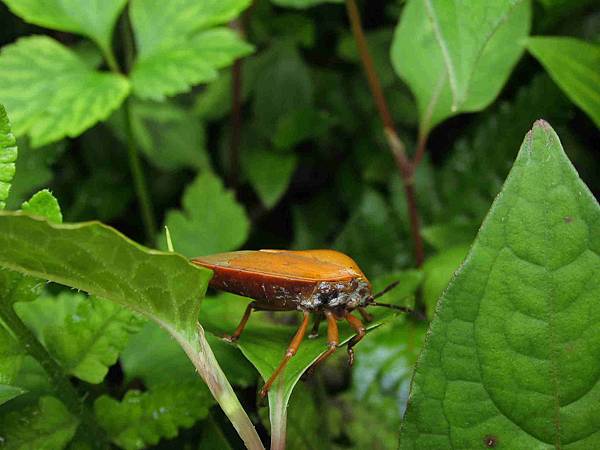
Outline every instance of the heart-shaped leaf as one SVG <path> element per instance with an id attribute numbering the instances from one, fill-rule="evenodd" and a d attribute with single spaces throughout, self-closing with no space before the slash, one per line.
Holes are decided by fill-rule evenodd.
<path id="1" fill-rule="evenodd" d="M 502 191 L 491 208 L 467 257 L 441 298 L 423 351 L 417 363 L 408 410 L 402 424 L 400 448 L 537 448 L 598 448 L 600 444 L 600 294 L 600 207 L 569 162 L 555 133 L 548 123 L 539 120 L 527 135 Z"/>

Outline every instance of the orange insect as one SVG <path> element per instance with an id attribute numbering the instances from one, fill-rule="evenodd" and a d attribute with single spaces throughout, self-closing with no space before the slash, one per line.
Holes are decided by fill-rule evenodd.
<path id="1" fill-rule="evenodd" d="M 287 251 L 283 250 L 261 250 L 224 253 L 194 258 L 193 263 L 213 270 L 214 275 L 210 282 L 211 287 L 254 299 L 248 306 L 239 325 L 232 335 L 225 338 L 232 342 L 236 341 L 240 336 L 253 310 L 286 311 L 303 311 L 303 319 L 280 364 L 260 391 L 260 396 L 264 398 L 273 383 L 297 351 L 306 333 L 311 312 L 316 315 L 311 336 L 316 336 L 321 319 L 325 317 L 328 324 L 328 350 L 317 359 L 311 370 L 330 356 L 336 349 L 339 343 L 337 320 L 346 320 L 357 333 L 348 343 L 347 349 L 351 366 L 354 360 L 353 347 L 365 336 L 365 328 L 361 320 L 351 314 L 356 308 L 366 322 L 372 319 L 365 308 L 372 305 L 388 307 L 410 312 L 408 308 L 374 302 L 377 298 L 396 286 L 396 282 L 377 294 L 373 295 L 370 282 L 352 259 L 343 253 L 332 250 Z"/>

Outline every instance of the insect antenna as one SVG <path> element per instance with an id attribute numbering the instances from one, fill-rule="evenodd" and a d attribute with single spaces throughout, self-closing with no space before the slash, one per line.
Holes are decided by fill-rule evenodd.
<path id="1" fill-rule="evenodd" d="M 385 303 L 373 302 L 369 302 L 369 306 L 377 306 L 386 307 L 391 309 L 395 309 L 405 313 L 411 314 L 415 316 L 420 320 L 425 320 L 426 316 L 421 312 L 417 310 L 410 308 L 402 306 Z"/>
<path id="2" fill-rule="evenodd" d="M 395 281 L 386 287 L 381 291 L 373 295 L 372 298 L 374 300 L 384 295 L 391 290 L 398 286 L 398 285 L 400 281 L 398 280 L 396 281 Z"/>

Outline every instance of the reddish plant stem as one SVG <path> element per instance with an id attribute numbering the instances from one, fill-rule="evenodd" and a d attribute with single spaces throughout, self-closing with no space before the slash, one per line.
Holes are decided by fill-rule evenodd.
<path id="1" fill-rule="evenodd" d="M 420 222 L 414 188 L 414 171 L 422 158 L 425 149 L 426 137 L 419 140 L 420 146 L 416 153 L 414 162 L 407 157 L 404 144 L 399 137 L 382 90 L 380 81 L 374 67 L 373 61 L 368 48 L 361 22 L 360 14 L 355 0 L 346 0 L 347 12 L 353 33 L 369 86 L 379 114 L 384 126 L 384 132 L 389 146 L 401 176 L 405 192 L 410 223 L 411 233 L 414 245 L 414 254 L 417 267 L 421 267 L 424 261 L 424 246 L 420 231 Z"/>

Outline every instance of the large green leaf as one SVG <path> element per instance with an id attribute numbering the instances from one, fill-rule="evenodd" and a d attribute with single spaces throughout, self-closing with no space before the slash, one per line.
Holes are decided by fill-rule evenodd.
<path id="1" fill-rule="evenodd" d="M 0 217 L 0 247 L 5 249 L 0 256 L 0 265 L 15 270 L 68 285 L 116 302 L 156 321 L 173 333 L 182 333 L 187 337 L 196 336 L 195 325 L 200 300 L 204 294 L 210 273 L 191 264 L 182 256 L 147 249 L 126 238 L 115 230 L 97 222 L 74 224 L 56 225 L 18 213 L 3 213 Z"/>
<path id="2" fill-rule="evenodd" d="M 78 425 L 78 421 L 59 400 L 53 397 L 41 397 L 38 405 L 25 407 L 20 410 L 8 413 L 0 418 L 0 435 L 2 439 L 2 448 L 8 450 L 58 450 L 64 448 L 74 435 Z"/>
<path id="3" fill-rule="evenodd" d="M 527 135 L 501 193 L 494 203 L 463 265 L 456 274 L 440 300 L 424 349 L 417 363 L 408 410 L 402 425 L 401 449 L 480 448 L 498 446 L 505 448 L 599 448 L 600 442 L 600 299 L 600 207 L 569 162 L 553 129 L 545 121 L 538 121 Z"/>
<path id="4" fill-rule="evenodd" d="M 234 31 L 224 28 L 206 29 L 234 18 L 249 5 L 250 0 L 211 0 L 207 1 L 181 0 L 162 2 L 155 0 L 132 0 L 130 12 L 138 51 L 138 56 L 131 74 L 134 92 L 140 97 L 160 100 L 165 97 L 189 90 L 192 85 L 212 80 L 217 77 L 217 69 L 230 65 L 236 58 L 250 54 L 252 47 L 240 39 Z"/>
<path id="5" fill-rule="evenodd" d="M 3 0 L 13 12 L 28 22 L 48 28 L 80 34 L 88 37 L 95 41 L 104 52 L 110 51 L 113 30 L 117 19 L 127 0 Z"/>
<path id="6" fill-rule="evenodd" d="M 431 0 L 412 0 L 407 3 L 396 31 L 391 51 L 392 61 L 397 72 L 407 83 L 416 97 L 419 110 L 421 132 L 426 133 L 437 124 L 451 116 L 463 112 L 481 110 L 494 100 L 523 51 L 525 37 L 529 34 L 530 5 L 528 0 L 495 0 L 465 4 L 461 1 Z"/>
<path id="7" fill-rule="evenodd" d="M 184 255 L 191 257 L 232 250 L 244 243 L 248 236 L 250 224 L 242 206 L 236 202 L 233 192 L 225 190 L 221 180 L 215 175 L 210 172 L 205 172 L 197 177 L 195 181 L 188 186 L 183 196 L 183 210 L 170 211 L 167 213 L 166 224 L 170 231 L 175 248 Z"/>
<path id="8" fill-rule="evenodd" d="M 23 37 L 14 44 L 3 47 L 0 57 L 0 97 L 10 115 L 15 135 L 29 134 L 32 146 L 36 147 L 62 138 L 66 136 L 75 137 L 99 121 L 107 118 L 112 111 L 118 107 L 129 92 L 129 84 L 126 78 L 117 74 L 99 72 L 89 68 L 76 54 L 56 41 L 46 36 Z"/>
<path id="9" fill-rule="evenodd" d="M 5 110 L 2 104 L 0 104 L 0 210 L 4 209 L 11 185 L 15 172 L 15 163 L 18 152 L 15 138 L 11 131 L 10 123 Z"/>
<path id="10" fill-rule="evenodd" d="M 213 402 L 207 389 L 203 386 L 196 383 L 187 383 L 179 381 L 173 381 L 159 386 L 154 390 L 143 392 L 133 390 L 127 392 L 122 400 L 118 401 L 106 395 L 99 397 L 94 403 L 94 411 L 99 425 L 106 430 L 112 441 L 122 448 L 129 450 L 145 449 L 150 444 L 157 444 L 161 438 L 173 438 L 177 436 L 180 428 L 189 428 L 198 420 L 207 416 L 209 408 Z"/>
<path id="11" fill-rule="evenodd" d="M 600 128 L 600 92 L 598 88 L 600 84 L 600 45 L 566 37 L 534 37 L 527 40 L 527 48 L 540 62 L 546 69 L 555 82 L 560 86 L 573 102 L 583 109 Z"/>

